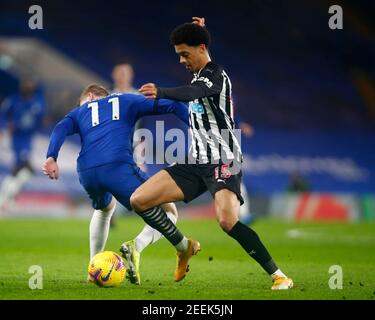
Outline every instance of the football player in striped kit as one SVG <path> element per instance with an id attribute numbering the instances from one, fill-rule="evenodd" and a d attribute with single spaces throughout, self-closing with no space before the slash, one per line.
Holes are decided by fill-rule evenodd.
<path id="1" fill-rule="evenodd" d="M 294 282 L 279 269 L 254 230 L 238 220 L 240 206 L 243 202 L 240 188 L 241 182 L 241 169 L 242 155 L 239 141 L 235 133 L 234 116 L 234 108 L 232 96 L 232 85 L 229 77 L 222 67 L 211 60 L 208 49 L 210 42 L 210 34 L 204 26 L 204 20 L 200 18 L 193 18 L 193 23 L 186 23 L 175 28 L 171 34 L 171 42 L 180 60 L 187 70 L 193 73 L 193 78 L 190 84 L 173 88 L 161 88 L 152 83 L 144 84 L 139 91 L 148 98 L 167 98 L 182 101 L 189 103 L 189 120 L 192 142 L 185 163 L 178 163 L 160 171 L 139 187 L 132 195 L 130 201 L 133 208 L 140 215 L 148 215 L 156 207 L 164 203 L 180 201 L 189 202 L 208 190 L 213 196 L 217 219 L 221 227 L 228 235 L 236 240 L 250 256 L 256 260 L 271 277 L 273 290 L 288 289 L 292 288 Z M 188 254 L 178 256 L 175 279 L 183 278 L 188 268 L 188 262 L 195 250 L 190 250 Z"/>

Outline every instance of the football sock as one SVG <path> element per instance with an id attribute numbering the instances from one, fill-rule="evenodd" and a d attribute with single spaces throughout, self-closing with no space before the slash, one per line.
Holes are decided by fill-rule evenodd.
<path id="1" fill-rule="evenodd" d="M 176 245 L 175 246 L 176 250 L 181 253 L 181 252 L 185 252 L 188 248 L 189 242 L 188 244 L 188 239 L 186 237 L 182 237 L 184 238 Z"/>
<path id="2" fill-rule="evenodd" d="M 176 246 L 180 244 L 184 237 L 171 220 L 167 216 L 166 212 L 160 207 L 155 207 L 142 212 L 137 212 L 147 224 L 158 231 L 165 236 L 166 239 L 174 246 L 178 249 Z"/>
<path id="3" fill-rule="evenodd" d="M 271 276 L 278 276 L 287 278 L 287 276 L 279 269 L 277 269 L 274 273 L 273 272 Z"/>
<path id="4" fill-rule="evenodd" d="M 92 258 L 98 253 L 103 251 L 107 240 L 110 226 L 110 221 L 116 207 L 116 205 L 109 211 L 95 210 L 92 217 L 89 228 L 90 232 L 90 258 Z"/>
<path id="5" fill-rule="evenodd" d="M 135 243 L 136 249 L 139 253 L 142 252 L 144 248 L 153 243 L 154 243 L 164 236 L 160 233 L 160 232 L 146 224 L 135 240 Z M 172 224 L 176 224 L 177 220 L 177 217 L 170 212 L 166 212 L 168 218 L 174 223 Z"/>
<path id="6" fill-rule="evenodd" d="M 255 231 L 238 221 L 228 233 L 228 235 L 237 240 L 247 253 L 258 262 L 269 275 L 272 275 L 278 268 L 272 259 L 266 248 L 265 248 Z"/>

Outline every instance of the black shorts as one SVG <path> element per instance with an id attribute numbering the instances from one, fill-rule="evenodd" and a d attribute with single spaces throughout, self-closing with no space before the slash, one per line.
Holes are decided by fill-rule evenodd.
<path id="1" fill-rule="evenodd" d="M 227 165 L 209 164 L 175 164 L 165 169 L 183 192 L 184 196 L 184 202 L 187 203 L 196 198 L 206 191 L 209 190 L 212 196 L 214 197 L 215 193 L 223 189 L 227 189 L 236 194 L 241 206 L 244 202 L 240 189 L 242 175 L 241 170 L 238 174 L 232 175 L 230 169 Z"/>

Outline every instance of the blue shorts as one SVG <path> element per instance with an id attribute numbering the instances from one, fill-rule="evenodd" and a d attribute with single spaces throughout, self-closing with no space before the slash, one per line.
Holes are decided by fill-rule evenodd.
<path id="1" fill-rule="evenodd" d="M 137 188 L 148 179 L 148 175 L 141 171 L 138 166 L 121 162 L 117 162 L 97 167 L 78 172 L 80 182 L 88 194 L 92 201 L 92 205 L 94 209 L 102 209 L 108 206 L 112 199 L 112 195 L 124 206 L 128 209 L 132 210 L 130 203 L 130 197 Z"/>

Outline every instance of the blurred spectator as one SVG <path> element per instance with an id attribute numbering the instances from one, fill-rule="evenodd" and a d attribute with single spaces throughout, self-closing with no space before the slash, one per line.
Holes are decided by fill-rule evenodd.
<path id="1" fill-rule="evenodd" d="M 309 183 L 306 178 L 305 178 L 301 175 L 298 173 L 293 173 L 290 177 L 289 183 L 288 183 L 287 187 L 287 191 L 292 192 L 298 193 L 301 192 L 307 192 L 311 191 L 311 189 Z"/>
<path id="2" fill-rule="evenodd" d="M 247 138 L 249 138 L 253 136 L 254 132 L 254 130 L 252 126 L 248 123 L 241 120 L 240 119 L 239 125 L 239 129 L 240 129 L 242 134 Z"/>
<path id="3" fill-rule="evenodd" d="M 112 73 L 113 87 L 113 92 L 128 93 L 134 93 L 138 94 L 138 91 L 133 87 L 134 71 L 134 70 L 131 64 L 127 63 L 121 63 L 123 64 L 118 64 L 114 66 Z"/>
<path id="4" fill-rule="evenodd" d="M 0 116 L 5 119 L 6 128 L 11 136 L 11 145 L 14 156 L 14 166 L 11 174 L 4 179 L 0 188 L 0 211 L 7 206 L 9 207 L 26 182 L 30 179 L 34 172 L 30 162 L 32 147 L 32 139 L 38 128 L 42 126 L 44 118 L 45 104 L 44 98 L 41 93 L 37 93 L 37 82 L 31 77 L 25 77 L 20 80 L 19 93 L 13 95 L 5 99 L 1 105 L 0 110 Z"/>
<path id="5" fill-rule="evenodd" d="M 128 93 L 139 94 L 137 89 L 135 89 L 133 85 L 134 75 L 134 70 L 131 64 L 127 63 L 122 63 L 114 66 L 112 73 L 113 87 L 113 93 Z M 135 159 L 141 159 L 141 156 L 144 156 L 144 148 L 146 147 L 141 136 L 136 132 L 143 127 L 141 119 L 136 122 L 135 129 L 133 139 L 134 143 L 133 144 Z M 136 161 L 137 165 L 142 171 L 147 172 L 147 168 L 145 164 Z"/>

